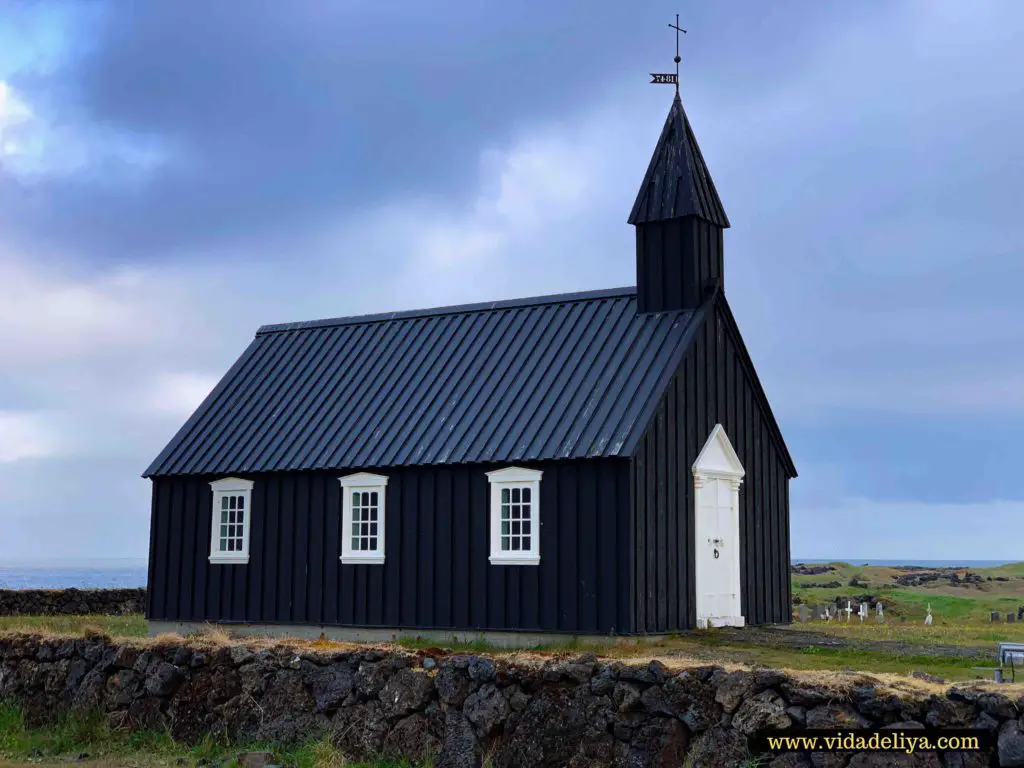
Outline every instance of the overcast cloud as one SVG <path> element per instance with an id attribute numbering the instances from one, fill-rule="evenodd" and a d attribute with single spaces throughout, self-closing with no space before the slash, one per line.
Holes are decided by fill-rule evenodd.
<path id="1" fill-rule="evenodd" d="M 0 557 L 143 557 L 148 549 L 149 483 L 138 476 L 265 323 L 625 285 L 634 282 L 633 229 L 624 223 L 670 103 L 671 90 L 645 85 L 648 71 L 670 71 L 673 42 L 665 21 L 686 10 L 682 97 L 733 225 L 726 235 L 726 291 L 801 474 L 792 486 L 792 550 L 796 557 L 1019 558 L 1024 522 L 1019 433 L 1024 426 L 1024 142 L 1024 7 L 1000 1 L 910 0 L 850 4 L 721 2 L 683 10 L 659 2 L 639 14 L 615 3 L 422 4 L 397 11 L 378 3 L 147 3 L 0 2 Z"/>

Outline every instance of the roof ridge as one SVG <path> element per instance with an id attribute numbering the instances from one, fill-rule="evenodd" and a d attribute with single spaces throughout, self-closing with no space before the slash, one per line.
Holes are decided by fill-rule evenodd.
<path id="1" fill-rule="evenodd" d="M 616 288 L 557 294 L 447 306 L 423 309 L 320 319 L 316 320 L 262 325 L 256 332 L 256 336 L 288 331 L 332 327 L 343 325 L 365 324 L 395 320 L 516 308 L 562 303 L 631 296 L 637 294 L 635 285 Z"/>

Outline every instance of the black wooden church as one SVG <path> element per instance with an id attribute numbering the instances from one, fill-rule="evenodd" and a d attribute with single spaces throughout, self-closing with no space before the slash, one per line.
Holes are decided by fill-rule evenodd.
<path id="1" fill-rule="evenodd" d="M 402 634 L 477 635 L 515 645 L 542 633 L 585 635 L 646 635 L 711 625 L 759 624 L 790 621 L 788 480 L 797 475 L 724 293 L 723 234 L 729 223 L 677 93 L 628 221 L 636 228 L 637 287 L 266 326 L 145 473 L 153 486 L 148 611 L 152 631 L 185 630 L 202 622 L 227 622 L 249 631 L 376 639 Z"/>

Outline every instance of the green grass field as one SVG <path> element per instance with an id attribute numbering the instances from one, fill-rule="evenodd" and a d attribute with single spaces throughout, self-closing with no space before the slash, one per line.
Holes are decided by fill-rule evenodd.
<path id="1" fill-rule="evenodd" d="M 166 733 L 148 732 L 129 732 L 111 729 L 102 715 L 87 717 L 63 717 L 55 725 L 42 728 L 26 728 L 21 712 L 15 707 L 0 704 L 0 768 L 11 766 L 53 766 L 71 763 L 81 766 L 110 766 L 114 768 L 196 765 L 217 765 L 227 768 L 238 764 L 237 755 L 249 751 L 270 751 L 279 763 L 301 768 L 414 768 L 411 764 L 404 762 L 355 763 L 346 761 L 341 753 L 326 740 L 313 741 L 295 748 L 284 749 L 267 744 L 230 745 L 209 739 L 192 748 L 177 744 Z"/>

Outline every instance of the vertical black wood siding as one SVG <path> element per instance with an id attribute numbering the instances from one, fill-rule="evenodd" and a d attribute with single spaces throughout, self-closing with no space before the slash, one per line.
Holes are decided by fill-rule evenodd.
<path id="1" fill-rule="evenodd" d="M 637 310 L 642 313 L 695 308 L 703 301 L 705 284 L 709 281 L 724 282 L 723 230 L 718 226 L 693 216 L 636 225 L 637 278 Z"/>
<path id="2" fill-rule="evenodd" d="M 625 634 L 633 631 L 628 577 L 633 556 L 629 520 L 629 460 L 597 459 L 529 464 L 544 471 L 541 486 L 541 563 L 537 566 L 498 566 L 489 564 L 489 487 L 485 473 L 496 466 L 407 467 L 373 471 L 389 476 L 386 494 L 386 557 L 384 565 L 348 565 L 340 563 L 341 488 L 337 478 L 350 471 L 248 474 L 255 482 L 252 499 L 249 564 L 216 566 L 208 562 L 212 498 L 208 476 L 160 477 L 153 480 L 149 609 L 150 619 L 433 629 L 510 630 Z"/>
<path id="3" fill-rule="evenodd" d="M 741 358 L 738 336 L 717 304 L 691 345 L 634 454 L 631 488 L 634 510 L 635 561 L 633 569 L 636 631 L 653 633 L 692 628 L 696 623 L 693 464 L 716 423 L 722 423 L 747 473 L 740 491 L 741 605 L 747 624 L 790 622 L 790 614 L 788 479 L 785 461 Z"/>

